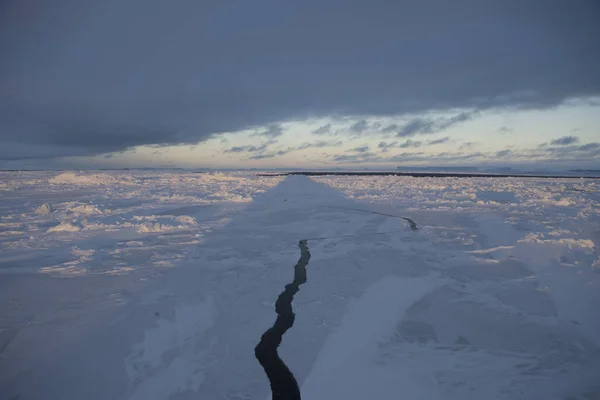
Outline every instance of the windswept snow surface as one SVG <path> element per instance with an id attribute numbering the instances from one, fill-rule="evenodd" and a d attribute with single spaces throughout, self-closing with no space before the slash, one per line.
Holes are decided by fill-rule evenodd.
<path id="1" fill-rule="evenodd" d="M 207 173 L 136 171 L 72 172 L 0 172 L 0 399 L 269 399 L 269 382 L 254 355 L 254 348 L 275 317 L 274 303 L 285 284 L 293 280 L 299 241 L 306 238 L 311 255 L 306 281 L 294 297 L 295 323 L 284 336 L 278 353 L 296 377 L 304 399 L 596 399 L 600 397 L 600 188 L 596 181 L 580 179 L 470 178 L 419 178 L 388 176 L 258 177 L 245 173 Z M 413 220 L 417 230 L 401 217 Z"/>

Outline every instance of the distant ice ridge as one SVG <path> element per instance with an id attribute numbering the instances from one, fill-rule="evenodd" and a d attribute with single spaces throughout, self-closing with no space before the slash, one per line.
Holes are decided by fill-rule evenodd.
<path id="1" fill-rule="evenodd" d="M 52 205 L 49 203 L 44 203 L 34 211 L 36 212 L 34 213 L 44 215 L 52 213 L 54 211 Z"/>
<path id="2" fill-rule="evenodd" d="M 73 213 L 75 213 L 85 215 L 103 214 L 103 212 L 95 206 L 88 204 L 81 204 L 83 205 L 76 206 L 70 209 Z"/>
<path id="3" fill-rule="evenodd" d="M 58 225 L 49 229 L 48 232 L 79 232 L 81 229 L 81 227 L 70 222 L 64 221 L 63 221 Z"/>
<path id="4" fill-rule="evenodd" d="M 121 175 L 119 176 L 110 175 L 105 173 L 78 173 L 71 171 L 67 171 L 58 175 L 53 178 L 49 179 L 49 183 L 54 184 L 63 184 L 86 185 L 105 185 L 118 183 L 122 184 L 129 183 L 135 183 L 130 177 Z"/>

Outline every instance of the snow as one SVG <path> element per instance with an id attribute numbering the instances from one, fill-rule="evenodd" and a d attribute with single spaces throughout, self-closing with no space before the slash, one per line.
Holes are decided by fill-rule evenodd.
<path id="1" fill-rule="evenodd" d="M 106 171 L 40 172 L 0 172 L 0 392 L 4 398 L 119 399 L 218 399 L 269 398 L 269 382 L 252 352 L 262 333 L 274 322 L 276 297 L 293 278 L 293 267 L 299 258 L 298 241 L 306 238 L 311 256 L 307 269 L 308 279 L 294 298 L 295 324 L 285 335 L 278 352 L 296 377 L 305 399 L 335 398 L 486 399 L 591 399 L 600 397 L 600 250 L 600 193 L 598 181 L 583 179 L 473 178 L 420 178 L 387 176 L 259 177 L 246 172 L 196 173 L 181 171 Z M 415 221 L 417 231 L 402 216 Z"/>
<path id="2" fill-rule="evenodd" d="M 88 185 L 92 186 L 101 185 L 108 185 L 118 183 L 122 184 L 125 183 L 133 182 L 122 178 L 127 178 L 127 176 L 116 176 L 104 173 L 88 173 L 82 172 L 78 173 L 73 171 L 66 171 L 48 180 L 50 184 L 59 185 Z"/>
<path id="3" fill-rule="evenodd" d="M 133 351 L 126 359 L 126 367 L 130 380 L 140 383 L 129 398 L 143 400 L 151 398 L 167 398 L 173 393 L 188 390 L 198 390 L 204 378 L 201 367 L 193 352 L 194 345 L 213 324 L 212 315 L 215 309 L 211 297 L 201 303 L 193 305 L 186 305 L 175 309 L 174 322 L 166 319 L 158 319 L 155 327 L 144 331 L 144 341 L 136 345 Z M 168 354 L 173 348 L 178 348 L 182 354 L 170 361 L 168 366 L 156 374 L 152 374 L 152 370 L 163 363 Z M 198 371 L 191 376 L 189 372 L 194 369 Z"/>
<path id="4" fill-rule="evenodd" d="M 81 229 L 81 227 L 69 222 L 63 221 L 60 224 L 49 229 L 48 228 L 48 232 L 79 232 Z"/>
<path id="5" fill-rule="evenodd" d="M 310 399 L 387 398 L 393 393 L 401 393 L 403 397 L 414 399 L 439 399 L 436 382 L 432 374 L 421 375 L 407 364 L 400 373 L 383 368 L 375 362 L 379 346 L 394 333 L 394 329 L 408 308 L 422 297 L 436 288 L 436 281 L 428 277 L 418 278 L 404 278 L 389 276 L 371 285 L 359 299 L 351 301 L 338 329 L 329 336 L 302 388 L 303 397 Z M 373 312 L 377 310 L 384 310 L 387 312 Z"/>
<path id="6" fill-rule="evenodd" d="M 53 207 L 49 203 L 45 203 L 43 204 L 35 210 L 35 213 L 38 214 L 49 214 L 53 211 Z"/>

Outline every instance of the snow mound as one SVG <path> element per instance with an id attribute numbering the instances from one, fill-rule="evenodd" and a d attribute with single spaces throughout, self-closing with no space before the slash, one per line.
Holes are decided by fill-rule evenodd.
<path id="1" fill-rule="evenodd" d="M 63 221 L 58 225 L 49 229 L 47 232 L 79 232 L 81 229 L 81 227 L 65 221 Z"/>
<path id="2" fill-rule="evenodd" d="M 196 219 L 194 217 L 187 215 L 176 216 L 176 221 L 181 224 L 192 225 L 196 225 L 197 223 Z"/>
<path id="3" fill-rule="evenodd" d="M 54 211 L 52 205 L 49 203 L 45 203 L 43 204 L 35 210 L 35 212 L 36 214 L 45 215 L 52 213 Z"/>
<path id="4" fill-rule="evenodd" d="M 147 222 L 139 225 L 137 231 L 140 233 L 151 233 L 164 232 L 168 231 L 172 229 L 172 227 L 158 222 L 153 223 Z"/>
<path id="5" fill-rule="evenodd" d="M 71 212 L 84 215 L 102 215 L 103 213 L 102 211 L 95 206 L 87 204 L 84 204 L 71 208 Z"/>
<path id="6" fill-rule="evenodd" d="M 125 183 L 122 179 L 103 173 L 77 173 L 72 171 L 68 171 L 60 174 L 48 180 L 52 184 L 60 184 L 83 185 L 91 186 L 98 185 L 103 185 L 119 183 Z"/>

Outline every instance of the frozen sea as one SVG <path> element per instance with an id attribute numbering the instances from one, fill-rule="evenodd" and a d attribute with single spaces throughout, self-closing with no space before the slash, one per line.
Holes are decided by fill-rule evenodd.
<path id="1" fill-rule="evenodd" d="M 383 176 L 264 177 L 245 173 L 206 173 L 143 171 L 71 171 L 63 172 L 0 172 L 0 399 L 148 399 L 270 399 L 269 383 L 253 349 L 276 318 L 275 302 L 285 286 L 294 280 L 294 267 L 301 255 L 300 241 L 305 239 L 311 259 L 306 266 L 307 280 L 293 298 L 294 323 L 284 336 L 278 353 L 295 376 L 304 399 L 600 399 L 600 181 L 588 179 L 484 178 L 426 178 Z"/>

